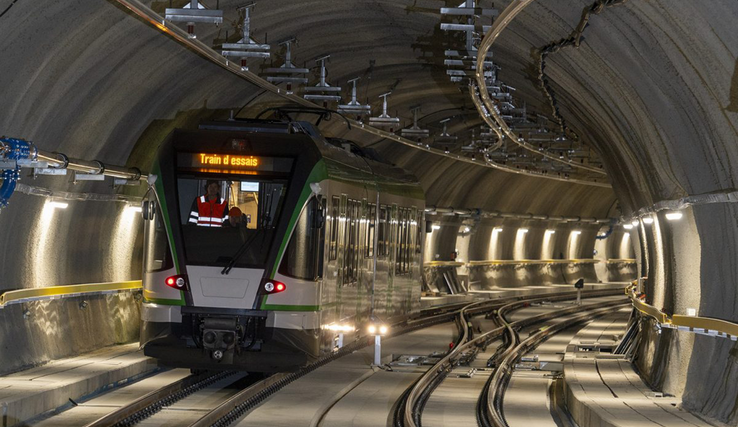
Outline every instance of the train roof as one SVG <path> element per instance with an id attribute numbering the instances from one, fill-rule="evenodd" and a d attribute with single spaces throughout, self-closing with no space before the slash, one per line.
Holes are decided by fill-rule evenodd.
<path id="1" fill-rule="evenodd" d="M 373 150 L 361 147 L 351 141 L 337 138 L 326 138 L 309 122 L 265 120 L 230 120 L 217 122 L 202 122 L 197 130 L 192 131 L 177 129 L 174 145 L 177 150 L 198 151 L 204 148 L 216 150 L 227 150 L 227 144 L 235 138 L 242 138 L 250 150 L 257 152 L 268 152 L 268 155 L 298 157 L 300 162 L 317 164 L 323 159 L 326 177 L 340 181 L 358 183 L 375 182 L 386 191 L 403 194 L 415 198 L 423 198 L 422 189 L 416 177 L 408 172 L 384 160 Z"/>

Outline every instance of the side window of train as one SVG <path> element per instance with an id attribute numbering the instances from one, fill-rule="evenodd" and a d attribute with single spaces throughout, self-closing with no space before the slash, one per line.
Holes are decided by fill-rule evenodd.
<path id="1" fill-rule="evenodd" d="M 389 219 L 388 214 L 388 207 L 384 205 L 380 205 L 379 223 L 377 228 L 378 238 L 378 245 L 377 249 L 378 253 L 378 258 L 384 259 L 388 253 L 388 223 Z"/>
<path id="2" fill-rule="evenodd" d="M 144 265 L 145 271 L 149 273 L 171 269 L 173 266 L 173 262 L 165 226 L 157 201 L 153 199 L 148 201 L 149 218 L 145 221 L 144 230 Z"/>
<path id="3" fill-rule="evenodd" d="M 370 258 L 374 257 L 374 243 L 375 238 L 376 222 L 376 217 L 377 213 L 376 209 L 376 205 L 369 203 L 367 210 L 367 217 L 366 248 L 365 257 Z"/>
<path id="4" fill-rule="evenodd" d="M 397 227 L 395 253 L 395 273 L 399 275 L 404 275 L 410 273 L 412 255 L 416 250 L 415 236 L 417 227 L 416 213 L 414 209 L 400 207 L 397 211 Z"/>
<path id="5" fill-rule="evenodd" d="M 397 209 L 397 227 L 396 250 L 396 257 L 395 262 L 396 270 L 396 274 L 403 274 L 404 272 L 405 257 L 406 235 L 406 209 L 401 207 Z"/>
<path id="6" fill-rule="evenodd" d="M 422 228 L 420 224 L 423 223 L 421 211 L 414 207 L 412 208 L 413 230 L 413 250 L 415 254 L 421 253 L 421 242 L 422 236 L 421 232 Z"/>
<path id="7" fill-rule="evenodd" d="M 288 276 L 308 280 L 316 280 L 322 273 L 322 248 L 324 244 L 322 216 L 322 199 L 314 197 L 308 201 L 298 218 L 281 262 L 279 272 Z"/>
<path id="8" fill-rule="evenodd" d="M 344 243 L 343 262 L 343 285 L 353 284 L 356 280 L 357 276 L 359 244 L 358 233 L 359 226 L 360 202 L 353 199 L 347 199 L 346 214 L 343 243 Z"/>
<path id="9" fill-rule="evenodd" d="M 337 260 L 338 227 L 340 222 L 339 220 L 340 198 L 337 196 L 333 196 L 331 200 L 330 230 L 329 245 L 329 261 Z"/>

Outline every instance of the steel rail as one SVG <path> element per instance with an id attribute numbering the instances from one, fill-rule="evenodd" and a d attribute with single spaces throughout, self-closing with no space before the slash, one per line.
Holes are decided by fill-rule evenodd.
<path id="1" fill-rule="evenodd" d="M 234 372 L 223 372 L 212 374 L 198 374 L 188 376 L 144 395 L 132 402 L 84 426 L 86 427 L 120 427 L 133 425 L 153 415 L 163 408 L 221 379 L 236 373 Z"/>
<path id="2" fill-rule="evenodd" d="M 224 427 L 236 420 L 287 385 L 326 364 L 338 358 L 372 344 L 374 340 L 370 337 L 363 337 L 295 372 L 274 375 L 236 394 L 205 415 L 190 427 Z M 487 300 L 466 304 L 461 308 L 438 313 L 431 309 L 425 317 L 400 321 L 393 324 L 391 328 L 391 336 L 399 335 L 456 319 L 460 311 L 465 309 L 466 313 L 480 313 L 491 310 L 495 307 L 504 304 L 516 303 L 525 304 L 530 297 L 515 297 Z M 573 292 L 561 292 L 544 299 L 549 300 L 553 297 L 573 298 Z M 595 292 L 611 294 L 613 292 L 621 293 L 622 289 L 608 291 L 588 291 L 588 295 Z"/>
<path id="3" fill-rule="evenodd" d="M 172 38 L 177 42 L 192 50 L 206 59 L 211 61 L 220 67 L 270 93 L 274 94 L 300 106 L 315 108 L 317 104 L 288 92 L 269 82 L 250 71 L 241 69 L 240 62 L 233 62 L 214 50 L 198 39 L 191 39 L 186 32 L 174 24 L 170 24 L 160 15 L 138 0 L 116 0 L 122 5 L 141 18 Z M 479 166 L 488 167 L 511 173 L 552 180 L 602 187 L 610 188 L 610 184 L 551 176 L 528 171 L 520 170 L 496 163 L 470 159 L 463 156 L 448 154 L 441 150 L 429 147 L 399 136 L 391 132 L 385 131 L 352 119 L 347 119 L 352 128 L 399 143 L 418 150 Z"/>
<path id="4" fill-rule="evenodd" d="M 510 347 L 485 386 L 485 392 L 480 397 L 480 401 L 477 407 L 481 412 L 477 414 L 482 425 L 496 427 L 508 427 L 502 409 L 505 388 L 506 388 L 514 369 L 514 364 L 526 353 L 553 335 L 575 325 L 612 312 L 614 306 L 627 306 L 627 302 L 614 300 L 586 306 L 579 306 L 559 311 L 559 316 L 583 311 L 585 311 L 561 322 L 555 324 L 530 336 L 513 347 Z"/>
<path id="5" fill-rule="evenodd" d="M 338 358 L 372 344 L 371 337 L 364 337 L 317 361 L 296 372 L 274 374 L 252 385 L 222 402 L 192 425 L 196 427 L 213 426 L 226 426 L 276 392 L 293 381 Z M 212 375 L 192 375 L 144 395 L 135 401 L 86 425 L 86 427 L 119 426 L 130 426 L 154 414 L 163 408 L 201 389 L 226 376 L 234 374 L 230 371 Z M 569 299 L 574 297 L 574 292 L 560 292 L 547 297 L 536 299 L 518 296 L 496 299 L 491 299 L 469 303 L 461 303 L 421 310 L 417 317 L 403 319 L 393 323 L 391 335 L 399 335 L 456 319 L 464 337 L 459 343 L 467 339 L 467 323 L 457 321 L 462 310 L 468 315 L 484 313 L 498 309 L 502 306 L 514 304 L 523 305 L 535 300 Z M 622 290 L 601 290 L 599 291 L 585 291 L 586 296 L 599 296 Z"/>
<path id="6" fill-rule="evenodd" d="M 490 342 L 507 334 L 508 340 L 508 349 L 497 357 L 505 357 L 517 344 L 518 338 L 515 329 L 557 317 L 581 309 L 580 305 L 551 313 L 545 313 L 512 323 L 507 322 L 504 317 L 507 312 L 536 302 L 569 300 L 576 297 L 570 293 L 563 294 L 559 293 L 550 296 L 527 298 L 508 303 L 502 303 L 492 306 L 475 303 L 471 304 L 459 311 L 458 321 L 463 328 L 460 333 L 459 343 L 432 367 L 425 372 L 411 387 L 407 393 L 402 396 L 395 415 L 395 426 L 413 427 L 420 426 L 421 422 L 422 407 L 432 391 L 452 369 L 465 351 L 475 346 L 485 346 Z M 500 326 L 473 339 L 469 339 L 468 328 L 468 321 L 471 316 L 497 309 L 497 322 Z M 616 295 L 620 292 L 616 290 L 597 290 L 585 292 L 586 298 Z"/>
<path id="7" fill-rule="evenodd" d="M 469 89 L 473 92 L 478 89 L 482 104 L 475 95 L 471 97 L 480 114 L 490 127 L 499 129 L 511 140 L 524 149 L 547 158 L 553 161 L 606 176 L 606 172 L 601 169 L 577 163 L 570 160 L 563 160 L 554 155 L 540 151 L 518 138 L 502 118 L 489 95 L 484 75 L 485 63 L 484 59 L 492 45 L 500 34 L 521 11 L 534 0 L 513 0 L 494 22 L 483 38 L 477 50 L 477 58 L 475 75 L 477 84 Z"/>

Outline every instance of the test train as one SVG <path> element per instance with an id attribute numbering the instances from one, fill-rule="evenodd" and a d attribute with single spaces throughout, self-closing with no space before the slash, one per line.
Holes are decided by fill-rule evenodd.
<path id="1" fill-rule="evenodd" d="M 338 335 L 349 341 L 363 334 L 366 326 L 377 319 L 387 322 L 419 310 L 424 224 L 424 194 L 416 178 L 401 169 L 379 160 L 347 141 L 325 138 L 308 122 L 260 120 L 202 123 L 197 130 L 174 130 L 160 146 L 149 180 L 150 188 L 143 203 L 144 229 L 144 262 L 141 340 L 145 354 L 159 359 L 166 365 L 199 369 L 239 369 L 262 372 L 292 371 L 335 349 Z"/>

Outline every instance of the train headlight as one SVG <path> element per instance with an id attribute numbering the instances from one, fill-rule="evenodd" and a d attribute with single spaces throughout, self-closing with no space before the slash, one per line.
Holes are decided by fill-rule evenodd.
<path id="1" fill-rule="evenodd" d="M 269 294 L 279 293 L 286 290 L 286 286 L 284 283 L 274 280 L 267 280 L 263 282 L 262 288 L 264 293 Z"/>
<path id="2" fill-rule="evenodd" d="M 174 276 L 166 277 L 165 284 L 170 287 L 178 290 L 182 290 L 186 289 L 187 284 L 186 275 L 176 275 Z"/>

